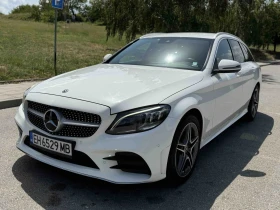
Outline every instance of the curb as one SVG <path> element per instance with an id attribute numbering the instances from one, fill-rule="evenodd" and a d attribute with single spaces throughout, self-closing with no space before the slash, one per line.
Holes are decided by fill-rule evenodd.
<path id="1" fill-rule="evenodd" d="M 260 68 L 261 67 L 267 66 L 272 64 L 259 64 Z"/>
<path id="2" fill-rule="evenodd" d="M 42 81 L 47 79 L 49 78 L 36 78 L 34 79 L 22 79 L 16 80 L 4 81 L 0 81 L 0 85 L 7 84 L 15 84 L 25 82 L 33 82 Z"/>
<path id="3" fill-rule="evenodd" d="M 22 102 L 22 99 L 11 99 L 13 100 L 1 101 L 0 102 L 0 110 L 3 109 L 15 107 L 19 106 Z"/>
<path id="4" fill-rule="evenodd" d="M 280 61 L 273 61 L 271 62 L 266 63 L 258 62 L 257 62 L 260 67 L 271 65 L 275 65 L 280 64 Z"/>

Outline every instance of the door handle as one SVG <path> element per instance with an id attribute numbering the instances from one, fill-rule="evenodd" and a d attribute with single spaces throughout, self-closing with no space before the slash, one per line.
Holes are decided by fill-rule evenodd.
<path id="1" fill-rule="evenodd" d="M 256 69 L 253 65 L 251 68 L 253 71 L 254 74 L 256 70 Z"/>
<path id="2" fill-rule="evenodd" d="M 238 73 L 235 75 L 240 76 L 243 74 L 241 72 L 236 72 Z"/>

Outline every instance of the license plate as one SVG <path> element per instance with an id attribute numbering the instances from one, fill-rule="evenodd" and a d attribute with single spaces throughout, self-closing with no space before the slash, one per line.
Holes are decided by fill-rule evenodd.
<path id="1" fill-rule="evenodd" d="M 46 151 L 54 152 L 57 153 L 71 157 L 72 155 L 72 144 L 67 142 L 62 141 L 53 139 L 36 133 L 30 132 L 30 143 L 35 146 L 43 149 Z"/>

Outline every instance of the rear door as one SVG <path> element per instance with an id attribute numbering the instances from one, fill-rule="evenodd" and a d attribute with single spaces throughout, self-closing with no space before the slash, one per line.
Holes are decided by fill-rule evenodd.
<path id="1" fill-rule="evenodd" d="M 233 53 L 234 59 L 234 60 L 238 61 L 241 65 L 241 72 L 240 70 L 237 74 L 242 84 L 243 88 L 242 106 L 245 106 L 248 101 L 251 98 L 247 96 L 249 95 L 251 95 L 253 90 L 251 88 L 253 80 L 252 67 L 252 63 L 249 61 L 246 60 L 249 59 L 249 57 L 246 59 L 244 55 L 245 55 L 243 49 L 242 51 L 242 46 L 240 42 L 236 41 L 237 40 L 230 39 L 229 42 Z"/>
<path id="2" fill-rule="evenodd" d="M 250 51 L 247 46 L 240 42 L 239 43 L 242 49 L 245 59 L 244 63 L 242 64 L 244 67 L 244 69 L 242 73 L 244 74 L 244 83 L 243 87 L 244 97 L 245 102 L 248 102 L 250 99 L 253 92 L 254 87 L 255 89 L 256 80 L 257 80 L 259 76 L 258 74 L 259 70 L 259 66 L 255 63 L 254 59 Z"/>

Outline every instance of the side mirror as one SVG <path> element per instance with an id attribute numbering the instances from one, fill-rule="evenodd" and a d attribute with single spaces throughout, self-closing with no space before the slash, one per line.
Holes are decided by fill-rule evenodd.
<path id="1" fill-rule="evenodd" d="M 110 58 L 112 57 L 112 54 L 106 54 L 103 59 L 103 62 L 105 62 Z"/>
<path id="2" fill-rule="evenodd" d="M 222 59 L 219 63 L 218 65 L 218 69 L 215 69 L 214 72 L 217 73 L 233 73 L 237 72 L 241 70 L 241 66 L 239 62 L 231 60 L 226 59 Z"/>

